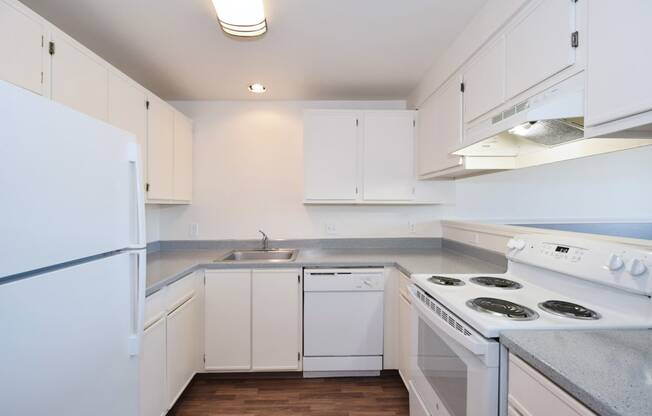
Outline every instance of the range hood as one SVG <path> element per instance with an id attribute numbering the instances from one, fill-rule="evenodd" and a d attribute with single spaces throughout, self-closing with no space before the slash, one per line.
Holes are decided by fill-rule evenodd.
<path id="1" fill-rule="evenodd" d="M 513 159 L 513 167 L 517 168 L 582 157 L 650 144 L 651 140 L 633 139 L 595 139 L 586 137 L 584 129 L 584 77 L 582 72 L 528 98 L 515 104 L 504 106 L 489 115 L 471 123 L 465 128 L 465 147 L 453 152 L 454 155 L 473 157 L 496 157 Z"/>

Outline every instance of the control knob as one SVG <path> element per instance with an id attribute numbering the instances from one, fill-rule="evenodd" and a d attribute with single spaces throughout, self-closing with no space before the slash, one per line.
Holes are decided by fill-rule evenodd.
<path id="1" fill-rule="evenodd" d="M 621 257 L 615 254 L 611 254 L 606 264 L 607 269 L 611 271 L 616 271 L 620 269 L 624 266 L 624 262 Z"/>
<path id="2" fill-rule="evenodd" d="M 511 249 L 519 251 L 524 249 L 526 245 L 526 241 L 519 239 L 515 239 L 513 238 L 508 241 L 507 246 L 510 250 Z"/>
<path id="3" fill-rule="evenodd" d="M 643 274 L 647 271 L 647 267 L 644 262 L 638 259 L 632 259 L 627 266 L 627 270 L 631 276 L 639 276 Z"/>

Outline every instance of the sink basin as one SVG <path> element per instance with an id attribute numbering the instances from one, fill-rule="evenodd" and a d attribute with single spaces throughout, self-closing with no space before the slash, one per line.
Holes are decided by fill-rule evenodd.
<path id="1" fill-rule="evenodd" d="M 228 253 L 222 258 L 215 261 L 220 262 L 240 262 L 255 261 L 278 262 L 290 262 L 295 260 L 299 250 L 293 249 L 270 249 L 268 250 L 235 250 Z"/>

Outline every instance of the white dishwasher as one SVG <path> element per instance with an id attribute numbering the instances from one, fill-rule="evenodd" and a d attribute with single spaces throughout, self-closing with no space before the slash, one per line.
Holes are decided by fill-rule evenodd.
<path id="1" fill-rule="evenodd" d="M 348 269 L 339 268 L 335 269 L 304 269 L 304 352 L 303 369 L 305 377 L 378 374 L 383 366 L 383 331 L 384 273 L 382 268 L 364 268 Z"/>

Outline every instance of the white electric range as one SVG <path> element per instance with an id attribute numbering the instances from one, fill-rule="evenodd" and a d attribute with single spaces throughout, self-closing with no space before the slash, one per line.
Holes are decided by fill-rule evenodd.
<path id="1" fill-rule="evenodd" d="M 498 341 L 501 332 L 507 330 L 543 330 L 652 328 L 652 250 L 598 240 L 568 238 L 551 235 L 522 235 L 509 241 L 507 250 L 508 266 L 505 274 L 412 274 L 412 355 L 410 372 L 411 394 L 411 415 L 473 416 L 506 415 L 506 376 L 507 354 Z"/>

